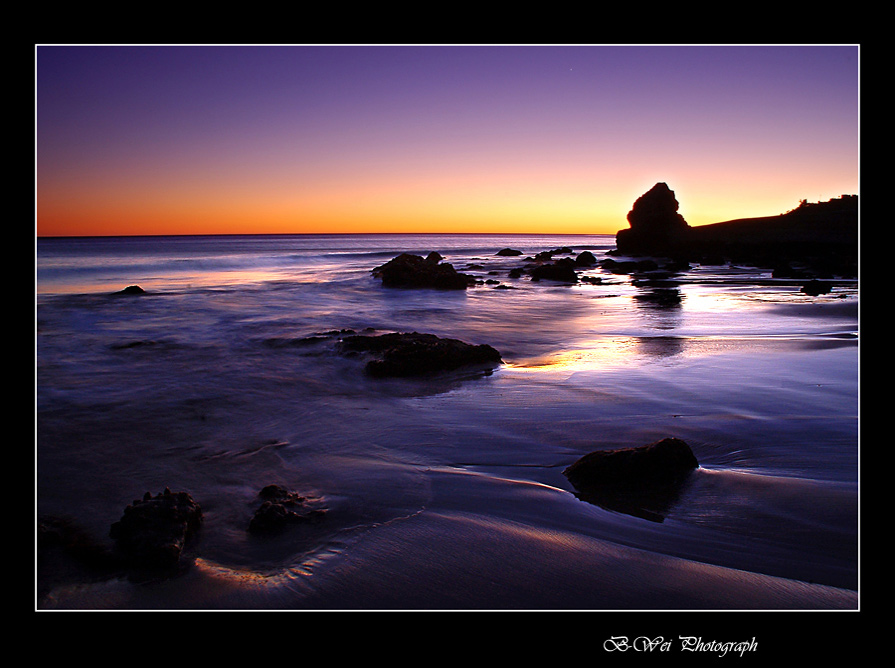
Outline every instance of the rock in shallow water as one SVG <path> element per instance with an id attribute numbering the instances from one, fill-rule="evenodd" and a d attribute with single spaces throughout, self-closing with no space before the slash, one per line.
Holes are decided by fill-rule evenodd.
<path id="1" fill-rule="evenodd" d="M 687 443 L 677 438 L 666 438 L 651 444 L 639 447 L 613 450 L 597 451 L 587 454 L 565 469 L 564 474 L 575 486 L 647 486 L 671 483 L 680 479 L 698 466 L 698 462 Z"/>
<path id="2" fill-rule="evenodd" d="M 532 268 L 529 272 L 533 281 L 546 280 L 550 280 L 567 283 L 578 283 L 578 277 L 575 271 L 576 266 L 575 261 L 568 258 L 564 258 L 557 261 L 545 264 L 538 265 Z"/>
<path id="3" fill-rule="evenodd" d="M 117 292 L 113 293 L 115 295 L 141 295 L 146 293 L 140 286 L 136 285 L 131 285 Z"/>
<path id="4" fill-rule="evenodd" d="M 593 452 L 582 457 L 564 470 L 564 474 L 578 491 L 580 499 L 602 507 L 657 522 L 663 521 L 665 514 L 677 500 L 682 487 L 690 472 L 699 467 L 698 462 L 688 445 L 684 441 L 674 438 L 665 438 L 655 443 L 639 447 Z"/>
<path id="5" fill-rule="evenodd" d="M 372 274 L 381 279 L 384 286 L 391 287 L 422 288 L 430 288 L 450 290 L 464 290 L 471 285 L 475 285 L 475 278 L 471 276 L 457 272 L 450 263 L 441 262 L 441 256 L 434 252 L 425 258 L 418 255 L 403 253 L 384 264 L 373 269 Z"/>
<path id="6" fill-rule="evenodd" d="M 164 569 L 175 568 L 178 564 L 186 541 L 199 529 L 202 519 L 202 510 L 187 492 L 172 493 L 167 487 L 163 492 L 153 498 L 148 491 L 141 500 L 136 500 L 125 508 L 123 518 L 111 526 L 110 537 L 117 540 L 119 548 L 136 564 L 147 567 Z"/>
<path id="7" fill-rule="evenodd" d="M 320 509 L 304 509 L 306 498 L 294 492 L 289 491 L 277 485 L 269 485 L 262 489 L 258 496 L 264 500 L 254 515 L 249 525 L 249 531 L 256 534 L 264 534 L 277 533 L 290 524 L 301 524 L 319 521 L 325 515 L 325 511 Z"/>
<path id="8" fill-rule="evenodd" d="M 821 281 L 815 279 L 808 282 L 803 286 L 801 287 L 800 292 L 810 296 L 817 296 L 830 293 L 832 290 L 830 283 Z"/>
<path id="9" fill-rule="evenodd" d="M 348 336 L 339 343 L 342 353 L 367 353 L 375 357 L 366 364 L 366 372 L 375 377 L 400 377 L 421 376 L 450 371 L 466 366 L 479 365 L 492 368 L 502 363 L 501 354 L 491 346 L 469 344 L 456 339 L 440 338 L 432 334 L 413 333 L 393 333 L 376 336 Z"/>

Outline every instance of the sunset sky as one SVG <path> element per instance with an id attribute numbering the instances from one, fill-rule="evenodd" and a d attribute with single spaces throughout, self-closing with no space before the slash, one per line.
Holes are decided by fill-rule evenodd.
<path id="1" fill-rule="evenodd" d="M 635 199 L 661 180 L 675 191 L 683 216 L 692 225 L 783 213 L 800 203 L 859 193 L 859 47 L 820 46 L 36 46 L 36 230 L 37 236 L 169 234 L 414 232 L 613 233 L 628 226 L 625 218 Z"/>

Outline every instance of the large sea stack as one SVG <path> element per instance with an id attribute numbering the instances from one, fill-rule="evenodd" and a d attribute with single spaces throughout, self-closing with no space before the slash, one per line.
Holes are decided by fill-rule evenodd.
<path id="1" fill-rule="evenodd" d="M 619 254 L 628 255 L 675 256 L 686 249 L 689 239 L 690 226 L 678 211 L 679 205 L 674 193 L 665 182 L 660 182 L 636 200 L 627 216 L 631 228 L 617 231 L 616 243 Z"/>

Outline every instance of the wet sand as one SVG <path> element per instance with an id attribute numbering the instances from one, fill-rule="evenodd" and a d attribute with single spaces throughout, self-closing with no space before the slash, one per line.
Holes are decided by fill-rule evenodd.
<path id="1" fill-rule="evenodd" d="M 40 512 L 69 515 L 97 541 L 110 547 L 109 529 L 131 500 L 166 488 L 188 491 L 204 510 L 203 528 L 183 556 L 184 571 L 171 579 L 129 580 L 127 576 L 53 578 L 40 584 L 39 609 L 168 610 L 719 610 L 858 610 L 857 356 L 857 285 L 815 299 L 755 271 L 697 266 L 681 276 L 678 302 L 658 304 L 631 278 L 601 273 L 604 283 L 571 288 L 518 280 L 510 291 L 481 287 L 459 295 L 384 290 L 368 273 L 392 249 L 339 261 L 321 279 L 317 251 L 303 279 L 225 287 L 185 289 L 179 273 L 136 299 L 58 294 L 41 299 L 38 340 L 38 483 Z M 640 446 L 667 436 L 681 438 L 691 446 L 701 465 L 661 523 L 579 500 L 562 470 L 594 449 Z M 492 375 L 415 380 L 368 378 L 360 360 L 335 354 L 326 346 L 287 345 L 322 332 L 371 326 L 380 331 L 421 331 L 495 346 L 505 361 Z M 326 520 L 267 539 L 250 535 L 246 528 L 257 507 L 259 489 L 274 483 L 320 501 Z M 242 239 L 251 265 L 269 240 Z M 291 251 L 283 263 L 289 273 L 295 261 Z M 464 251 L 470 263 L 484 253 Z"/>
<path id="2" fill-rule="evenodd" d="M 199 557 L 179 578 L 136 584 L 121 578 L 57 589 L 45 603 L 48 609 L 197 609 L 225 609 L 370 610 L 856 610 L 859 604 L 857 591 L 742 570 L 624 545 L 613 532 L 631 519 L 588 506 L 562 490 L 542 484 L 446 469 L 418 472 L 431 486 L 425 508 L 376 524 L 349 530 L 327 542 L 326 548 L 310 552 L 302 562 L 277 569 L 242 569 Z M 778 559 L 771 555 L 753 555 L 747 559 L 753 563 L 767 559 L 766 570 Z M 600 539 L 592 526 L 602 518 L 608 540 Z M 545 526 L 544 517 L 550 515 L 551 526 Z M 638 531 L 651 531 L 648 522 Z M 637 527 L 629 538 L 635 543 Z"/>

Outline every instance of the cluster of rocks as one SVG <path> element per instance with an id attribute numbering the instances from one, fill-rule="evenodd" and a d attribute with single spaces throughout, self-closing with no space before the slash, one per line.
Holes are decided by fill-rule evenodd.
<path id="1" fill-rule="evenodd" d="M 459 272 L 436 251 L 432 251 L 425 257 L 408 253 L 402 253 L 386 263 L 371 270 L 372 275 L 381 280 L 384 286 L 407 288 L 429 288 L 451 290 L 460 290 L 479 285 L 490 285 L 504 289 L 510 288 L 494 278 L 480 279 L 473 275 Z M 579 275 L 577 271 L 597 266 L 598 262 L 594 254 L 587 250 L 578 253 L 576 257 L 554 258 L 558 255 L 574 255 L 574 250 L 568 246 L 542 251 L 531 257 L 524 258 L 519 266 L 511 268 L 507 274 L 510 279 L 518 279 L 526 275 L 534 282 L 545 280 L 574 285 L 580 281 L 597 284 L 601 282 L 600 277 Z M 496 252 L 497 257 L 519 257 L 524 254 L 520 249 L 504 248 Z M 480 264 L 472 264 L 466 269 L 483 270 L 487 268 Z"/>
<path id="2" fill-rule="evenodd" d="M 441 255 L 434 251 L 425 258 L 418 255 L 407 253 L 402 253 L 388 262 L 371 270 L 373 275 L 381 279 L 383 285 L 388 287 L 429 288 L 448 290 L 464 290 L 477 282 L 473 276 L 457 272 L 451 263 L 444 262 Z"/>
<path id="3" fill-rule="evenodd" d="M 598 277 L 578 275 L 578 271 L 596 266 L 597 262 L 596 256 L 590 251 L 586 250 L 579 253 L 574 257 L 561 257 L 557 259 L 555 256 L 560 255 L 572 256 L 575 252 L 571 247 L 561 247 L 554 249 L 542 251 L 531 257 L 525 259 L 523 265 L 512 269 L 509 274 L 510 278 L 519 278 L 527 274 L 533 282 L 547 280 L 561 283 L 572 284 L 583 282 L 598 283 L 602 280 Z M 521 251 L 513 251 L 512 255 L 522 255 Z M 506 249 L 498 254 L 508 255 Z"/>
<path id="4" fill-rule="evenodd" d="M 578 492 L 577 497 L 597 505 L 654 521 L 662 522 L 665 514 L 677 499 L 690 473 L 699 467 L 698 461 L 687 443 L 677 438 L 664 438 L 654 443 L 638 447 L 595 451 L 583 456 L 564 470 L 564 474 Z"/>
<path id="5" fill-rule="evenodd" d="M 197 535 L 203 522 L 202 509 L 187 491 L 172 492 L 167 488 L 155 497 L 149 493 L 127 505 L 120 520 L 111 525 L 108 537 L 114 540 L 113 549 L 96 540 L 66 517 L 39 516 L 37 526 L 38 593 L 46 594 L 53 586 L 71 581 L 97 580 L 129 574 L 140 577 L 167 577 L 178 574 L 185 568 L 184 553 Z M 306 497 L 277 485 L 268 485 L 258 493 L 262 503 L 247 525 L 247 531 L 254 535 L 271 535 L 283 531 L 292 525 L 322 522 L 327 511 L 321 507 L 313 507 Z"/>
<path id="6" fill-rule="evenodd" d="M 528 268 L 528 273 L 533 281 L 550 280 L 566 283 L 576 283 L 580 280 L 591 282 L 600 282 L 599 277 L 579 277 L 577 270 L 596 266 L 597 260 L 593 253 L 589 251 L 582 251 L 574 259 L 569 257 L 554 260 L 553 255 L 560 253 L 574 253 L 570 248 L 562 248 L 555 251 L 546 251 L 535 255 L 535 264 Z"/>

